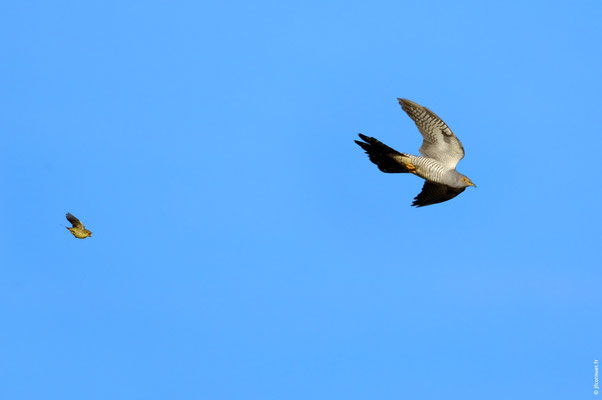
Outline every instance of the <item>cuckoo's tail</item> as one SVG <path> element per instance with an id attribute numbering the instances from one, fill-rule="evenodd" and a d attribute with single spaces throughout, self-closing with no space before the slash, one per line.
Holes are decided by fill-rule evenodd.
<path id="1" fill-rule="evenodd" d="M 355 141 L 368 155 L 370 160 L 377 165 L 380 170 L 387 173 L 404 173 L 411 172 L 409 168 L 406 165 L 407 155 L 399 152 L 391 148 L 374 138 L 359 134 L 359 136 L 363 141 Z"/>

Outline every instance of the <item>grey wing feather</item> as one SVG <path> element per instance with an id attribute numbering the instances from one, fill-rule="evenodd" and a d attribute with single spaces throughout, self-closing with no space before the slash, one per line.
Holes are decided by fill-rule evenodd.
<path id="1" fill-rule="evenodd" d="M 412 206 L 421 207 L 444 202 L 453 198 L 463 192 L 466 188 L 454 188 L 446 185 L 434 183 L 429 181 L 426 181 L 421 191 L 414 199 Z"/>
<path id="2" fill-rule="evenodd" d="M 419 150 L 423 156 L 435 159 L 451 169 L 454 169 L 458 163 L 464 156 L 464 150 L 461 143 L 442 119 L 429 109 L 409 100 L 398 98 L 399 103 L 404 111 L 413 119 L 417 126 L 423 137 L 423 143 Z"/>
<path id="3" fill-rule="evenodd" d="M 66 216 L 67 220 L 71 223 L 74 228 L 80 228 L 84 229 L 86 227 L 81 223 L 82 222 L 70 213 L 67 213 Z"/>

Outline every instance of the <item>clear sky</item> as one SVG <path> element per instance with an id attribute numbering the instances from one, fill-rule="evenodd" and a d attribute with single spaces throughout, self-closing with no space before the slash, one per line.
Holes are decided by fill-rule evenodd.
<path id="1" fill-rule="evenodd" d="M 598 1 L 448 1 L 315 1 L 293 2 L 271 1 L 5 1 L 0 7 L 1 158 L 0 301 L 0 398 L 9 400 L 310 399 L 593 399 L 594 359 L 602 359 L 600 174 L 602 66 L 602 4 Z M 464 144 L 467 155 L 457 168 L 478 184 L 450 202 L 418 209 L 409 206 L 423 182 L 412 175 L 382 174 L 354 142 L 359 131 L 404 152 L 417 154 L 421 138 L 413 122 L 403 113 L 395 98 L 409 98 L 432 109 L 444 119 Z M 95 236 L 77 241 L 65 228 L 67 211 L 79 217 Z"/>

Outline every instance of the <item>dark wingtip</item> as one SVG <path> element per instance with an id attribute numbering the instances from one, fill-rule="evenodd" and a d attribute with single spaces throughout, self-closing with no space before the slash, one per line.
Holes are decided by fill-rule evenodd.
<path id="1" fill-rule="evenodd" d="M 354 142 L 367 152 L 369 151 L 370 145 L 367 143 L 356 140 Z"/>
<path id="2" fill-rule="evenodd" d="M 370 144 L 375 144 L 373 143 L 378 142 L 375 138 L 364 135 L 360 133 L 357 135 L 364 141 Z"/>
<path id="3" fill-rule="evenodd" d="M 370 149 L 371 139 L 373 139 L 369 137 L 360 133 L 358 135 L 363 141 L 364 142 L 356 140 L 354 142 L 365 150 L 368 151 L 369 147 Z"/>

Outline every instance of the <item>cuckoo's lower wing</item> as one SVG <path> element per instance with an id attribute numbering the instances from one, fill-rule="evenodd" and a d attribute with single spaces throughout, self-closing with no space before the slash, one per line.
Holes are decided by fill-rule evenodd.
<path id="1" fill-rule="evenodd" d="M 453 198 L 463 192 L 466 188 L 455 188 L 445 185 L 426 181 L 421 191 L 414 199 L 412 206 L 421 207 L 438 203 L 444 202 Z"/>

